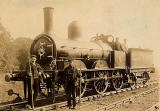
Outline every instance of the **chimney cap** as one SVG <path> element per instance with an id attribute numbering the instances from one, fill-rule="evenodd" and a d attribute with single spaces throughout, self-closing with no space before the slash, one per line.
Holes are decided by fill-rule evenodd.
<path id="1" fill-rule="evenodd" d="M 44 9 L 55 9 L 52 7 L 44 7 Z"/>

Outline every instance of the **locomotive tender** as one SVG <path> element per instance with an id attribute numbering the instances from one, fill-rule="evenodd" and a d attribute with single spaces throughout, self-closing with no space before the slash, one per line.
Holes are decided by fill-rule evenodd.
<path id="1" fill-rule="evenodd" d="M 37 55 L 37 61 L 44 70 L 45 80 L 45 84 L 41 84 L 41 89 L 41 93 L 44 93 L 47 97 L 51 93 L 54 100 L 55 93 L 55 89 L 56 90 L 63 84 L 63 80 L 64 70 L 68 65 L 68 59 L 72 58 L 72 66 L 76 68 L 81 75 L 79 82 L 78 95 L 83 96 L 85 92 L 91 90 L 95 90 L 97 93 L 102 94 L 106 91 L 108 87 L 112 87 L 116 90 L 121 89 L 124 84 L 128 84 L 133 87 L 139 80 L 143 83 L 146 83 L 149 79 L 150 73 L 154 71 L 153 60 L 153 52 L 152 50 L 136 48 L 129 48 L 127 55 L 125 52 L 121 51 L 114 50 L 114 37 L 110 35 L 103 35 L 103 37 L 96 36 L 92 38 L 90 42 L 78 41 L 72 39 L 60 41 L 56 41 L 52 35 L 53 29 L 53 8 L 47 6 L 44 10 L 44 33 L 37 36 L 32 43 L 30 51 L 30 55 Z M 27 81 L 26 77 L 27 71 L 13 71 L 12 73 L 5 76 L 6 81 L 24 81 L 24 94 L 26 98 Z"/>

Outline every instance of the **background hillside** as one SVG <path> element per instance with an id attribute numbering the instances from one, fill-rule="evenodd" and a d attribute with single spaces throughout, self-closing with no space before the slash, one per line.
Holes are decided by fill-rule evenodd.
<path id="1" fill-rule="evenodd" d="M 5 71 L 9 71 L 15 68 L 22 69 L 24 69 L 26 63 L 27 63 L 29 55 L 29 51 L 31 43 L 32 43 L 32 39 L 25 37 L 18 37 L 15 39 L 13 39 L 13 38 L 10 34 L 0 22 L 0 64 L 1 70 Z"/>

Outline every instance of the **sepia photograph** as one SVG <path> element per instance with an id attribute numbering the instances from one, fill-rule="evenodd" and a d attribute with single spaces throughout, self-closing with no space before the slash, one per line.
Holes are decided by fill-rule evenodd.
<path id="1" fill-rule="evenodd" d="M 0 0 L 0 111 L 160 111 L 160 45 L 160 0 Z"/>

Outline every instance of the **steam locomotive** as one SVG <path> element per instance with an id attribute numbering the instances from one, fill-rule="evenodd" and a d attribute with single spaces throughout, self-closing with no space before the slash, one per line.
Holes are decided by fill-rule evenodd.
<path id="1" fill-rule="evenodd" d="M 30 55 L 36 55 L 38 64 L 43 68 L 45 77 L 45 84 L 41 84 L 41 90 L 47 97 L 51 97 L 50 94 L 51 94 L 54 100 L 55 90 L 58 90 L 60 86 L 62 86 L 64 82 L 64 71 L 68 66 L 68 59 L 72 57 L 72 66 L 76 68 L 81 75 L 79 79 L 78 92 L 78 96 L 83 96 L 87 91 L 94 90 L 100 94 L 104 94 L 109 86 L 117 90 L 121 89 L 125 84 L 132 86 L 136 85 L 137 81 L 139 81 L 144 84 L 149 80 L 151 72 L 154 72 L 153 59 L 153 51 L 148 49 L 130 48 L 127 53 L 120 51 L 114 50 L 114 37 L 110 35 L 103 35 L 103 37 L 98 36 L 92 37 L 91 41 L 89 42 L 80 41 L 76 41 L 74 37 L 67 40 L 60 41 L 56 41 L 52 35 L 53 27 L 53 18 L 52 20 L 53 12 L 53 8 L 47 6 L 44 10 L 44 33 L 37 36 L 34 40 L 31 46 L 30 51 Z M 6 81 L 24 81 L 24 94 L 26 98 L 27 93 L 26 89 L 27 89 L 26 71 L 13 71 L 12 74 L 6 75 Z"/>

